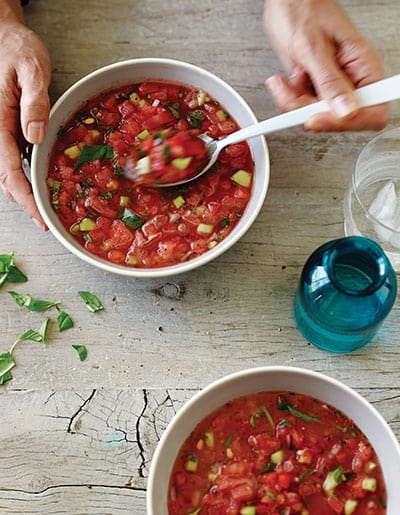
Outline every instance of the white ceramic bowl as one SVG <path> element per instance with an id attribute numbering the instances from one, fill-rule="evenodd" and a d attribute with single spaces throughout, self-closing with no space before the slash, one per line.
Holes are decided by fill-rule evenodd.
<path id="1" fill-rule="evenodd" d="M 148 79 L 174 81 L 204 89 L 228 111 L 242 128 L 258 121 L 245 101 L 233 88 L 213 74 L 196 66 L 175 60 L 149 58 L 147 59 L 136 59 L 120 62 L 106 66 L 87 75 L 69 88 L 54 105 L 51 111 L 48 130 L 44 142 L 33 149 L 31 165 L 33 191 L 40 212 L 49 228 L 59 241 L 71 252 L 88 263 L 107 271 L 133 277 L 160 277 L 182 273 L 198 267 L 210 261 L 223 253 L 242 237 L 254 221 L 262 206 L 267 192 L 269 181 L 269 156 L 264 137 L 253 138 L 249 143 L 255 165 L 255 174 L 251 198 L 244 214 L 235 228 L 222 242 L 198 257 L 175 266 L 146 269 L 135 268 L 117 265 L 99 258 L 88 252 L 65 230 L 51 206 L 46 181 L 50 154 L 60 128 L 86 100 L 108 89 Z"/>
<path id="2" fill-rule="evenodd" d="M 167 494 L 171 470 L 180 447 L 198 423 L 207 415 L 230 400 L 241 396 L 264 391 L 284 390 L 313 396 L 335 407 L 351 418 L 364 433 L 376 451 L 383 471 L 388 496 L 387 515 L 398 515 L 400 504 L 400 493 L 398 473 L 400 468 L 400 445 L 390 428 L 378 411 L 360 395 L 344 384 L 328 376 L 309 370 L 292 367 L 276 367 L 254 368 L 238 372 L 219 379 L 202 390 L 186 403 L 174 417 L 163 434 L 157 446 L 151 463 L 147 491 L 147 515 L 167 515 Z"/>

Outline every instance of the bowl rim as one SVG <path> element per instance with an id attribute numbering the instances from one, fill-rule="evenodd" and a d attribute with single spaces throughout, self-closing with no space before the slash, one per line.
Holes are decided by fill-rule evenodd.
<path id="1" fill-rule="evenodd" d="M 39 179 L 40 175 L 36 165 L 39 153 L 42 152 L 43 146 L 34 144 L 31 159 L 31 180 L 34 197 L 44 221 L 52 233 L 65 248 L 85 262 L 105 271 L 132 278 L 152 278 L 167 277 L 187 272 L 204 265 L 217 258 L 239 241 L 253 224 L 264 204 L 270 181 L 270 159 L 268 146 L 264 137 L 253 138 L 261 147 L 264 164 L 262 188 L 258 187 L 258 195 L 260 200 L 248 214 L 246 219 L 242 218 L 230 234 L 216 246 L 203 254 L 190 260 L 171 266 L 152 268 L 137 268 L 114 264 L 91 254 L 79 245 L 72 244 L 54 224 L 42 201 L 39 188 Z M 258 121 L 253 111 L 245 100 L 235 89 L 222 79 L 213 73 L 199 66 L 183 61 L 173 59 L 149 57 L 145 58 L 129 59 L 111 63 L 89 73 L 75 82 L 59 97 L 51 108 L 49 120 L 53 117 L 58 108 L 83 85 L 101 75 L 120 68 L 139 65 L 161 65 L 182 68 L 209 78 L 224 89 L 241 104 L 243 111 L 254 124 Z M 48 152 L 49 156 L 54 141 Z M 233 233 L 233 239 L 228 238 Z"/>
<path id="2" fill-rule="evenodd" d="M 292 374 L 299 377 L 304 376 L 310 379 L 323 382 L 341 392 L 360 405 L 374 418 L 381 428 L 385 430 L 385 441 L 389 440 L 390 448 L 396 451 L 400 458 L 400 444 L 390 426 L 377 409 L 358 392 L 346 384 L 326 374 L 309 369 L 293 366 L 277 365 L 253 367 L 241 370 L 225 375 L 213 381 L 196 393 L 188 400 L 183 405 L 171 419 L 157 444 L 151 460 L 147 484 L 146 501 L 148 515 L 161 515 L 155 509 L 153 501 L 157 486 L 156 481 L 156 473 L 165 451 L 165 445 L 170 439 L 182 419 L 193 410 L 195 405 L 215 391 L 221 388 L 229 388 L 229 384 L 236 384 L 239 380 L 254 377 L 260 374 Z M 188 429 L 186 438 L 196 426 L 206 415 L 204 415 Z M 232 395 L 231 400 L 248 394 L 243 393 L 238 395 Z M 209 409 L 209 414 L 219 408 L 214 407 Z M 314 396 L 318 399 L 322 400 L 316 391 Z M 172 470 L 173 463 L 171 463 L 169 469 L 169 476 Z M 342 410 L 347 417 L 352 418 L 349 414 Z M 264 391 L 274 391 L 271 387 Z M 385 484 L 388 478 L 384 473 Z M 184 443 L 182 439 L 178 448 Z M 388 515 L 394 514 L 392 509 Z M 301 386 L 298 393 L 302 393 Z M 283 389 L 277 387 L 275 391 Z"/>

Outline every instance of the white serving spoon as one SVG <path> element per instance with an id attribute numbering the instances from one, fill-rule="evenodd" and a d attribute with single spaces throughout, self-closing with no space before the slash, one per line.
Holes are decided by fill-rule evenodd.
<path id="1" fill-rule="evenodd" d="M 172 183 L 159 183 L 152 185 L 155 187 L 168 187 L 180 185 L 195 180 L 206 172 L 215 162 L 219 154 L 224 147 L 252 138 L 262 135 L 265 135 L 303 124 L 312 116 L 316 114 L 330 111 L 329 104 L 325 101 L 320 101 L 276 116 L 236 131 L 219 140 L 214 140 L 208 136 L 200 135 L 207 143 L 209 158 L 208 164 L 195 175 Z M 360 108 L 376 105 L 395 100 L 400 98 L 400 74 L 354 90 Z"/>

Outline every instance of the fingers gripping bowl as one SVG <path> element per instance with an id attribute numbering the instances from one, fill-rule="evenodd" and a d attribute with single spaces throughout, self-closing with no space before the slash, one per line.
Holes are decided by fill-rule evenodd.
<path id="1" fill-rule="evenodd" d="M 400 446 L 389 426 L 375 408 L 351 388 L 328 376 L 308 370 L 292 367 L 262 367 L 241 371 L 222 378 L 207 386 L 186 403 L 171 421 L 158 444 L 151 463 L 147 494 L 148 515 L 161 515 L 187 513 L 214 513 L 216 502 L 220 513 L 225 513 L 224 500 L 237 513 L 246 515 L 280 513 L 315 515 L 341 513 L 356 515 L 397 515 L 400 504 L 400 492 L 398 486 L 398 473 L 400 461 Z M 278 410 L 263 397 L 263 409 L 259 409 L 260 391 L 281 399 Z M 248 399 L 253 413 L 242 418 L 243 404 L 236 404 L 236 399 Z M 204 464 L 213 448 L 217 467 Z M 248 446 L 245 457 L 239 455 L 240 446 Z M 255 481 L 255 470 L 260 466 L 260 474 Z M 281 448 L 272 447 L 280 438 Z M 323 444 L 319 441 L 319 434 L 324 435 Z M 291 433 L 291 442 L 283 444 Z M 281 396 L 288 401 L 283 407 Z M 305 445 L 312 438 L 314 445 Z M 199 479 L 204 472 L 204 484 Z M 237 435 L 235 431 L 236 424 L 240 428 Z M 244 467 L 243 478 L 239 467 Z M 311 458 L 314 452 L 316 461 Z"/>
<path id="2" fill-rule="evenodd" d="M 248 167 L 252 167 L 251 183 L 243 186 L 249 175 L 235 167 L 235 152 L 227 159 L 230 170 L 225 178 L 220 170 L 214 170 L 214 176 L 220 175 L 219 186 L 221 190 L 231 188 L 233 172 L 240 172 L 235 197 L 248 195 L 241 212 L 236 213 L 234 223 L 228 214 L 214 226 L 207 221 L 196 226 L 201 238 L 191 244 L 195 251 L 174 262 L 153 260 L 149 265 L 137 264 L 137 258 L 121 247 L 121 238 L 129 245 L 148 248 L 154 246 L 161 231 L 154 231 L 153 221 L 145 217 L 155 205 L 138 207 L 138 198 L 148 198 L 143 189 L 134 199 L 132 184 L 125 184 L 123 193 L 118 189 L 123 179 L 109 176 L 104 189 L 97 191 L 90 174 L 97 178 L 120 170 L 107 153 L 109 149 L 115 158 L 120 140 L 114 145 L 117 134 L 132 138 L 137 152 L 141 153 L 154 126 L 158 135 L 171 125 L 184 127 L 191 121 L 190 129 L 206 124 L 206 129 L 213 130 L 209 120 L 215 117 L 215 126 L 228 126 L 228 131 L 254 123 L 256 118 L 246 103 L 230 86 L 214 75 L 193 65 L 173 60 L 148 58 L 129 60 L 104 67 L 81 79 L 62 95 L 52 108 L 48 129 L 44 143 L 34 147 L 31 164 L 33 190 L 40 212 L 51 231 L 67 249 L 86 262 L 105 270 L 132 277 L 160 277 L 186 272 L 208 262 L 223 253 L 242 237 L 254 221 L 262 206 L 267 192 L 269 180 L 269 159 L 267 146 L 262 136 L 248 142 Z M 166 233 L 173 222 L 183 233 L 172 241 L 188 242 L 193 223 L 193 213 L 208 214 L 219 204 L 210 197 L 211 202 L 193 207 L 188 198 L 188 193 L 174 190 L 170 193 L 159 190 L 154 196 L 160 208 L 154 217 L 157 226 L 165 223 Z M 60 181 L 63 188 L 74 188 L 70 201 L 65 203 L 71 211 L 79 212 L 80 218 L 73 224 L 61 219 L 57 211 L 60 194 Z M 142 123 L 135 111 L 131 120 L 123 119 L 123 126 L 113 127 L 113 111 L 125 113 L 142 109 L 156 114 Z M 90 104 L 90 99 L 100 98 L 101 107 L 109 107 L 110 127 L 105 130 L 100 127 L 105 118 L 98 120 L 98 108 Z M 79 120 L 78 132 L 85 127 L 85 145 L 77 145 L 71 136 L 78 127 L 64 129 L 74 116 Z M 67 133 L 68 148 L 63 148 L 61 159 L 54 167 L 54 149 L 59 143 L 61 129 Z M 105 246 L 108 258 L 90 250 L 96 244 L 99 233 L 111 230 L 114 234 L 105 238 L 98 247 Z M 160 147 L 170 163 L 185 167 L 188 157 L 170 155 L 170 150 Z M 98 148 L 104 153 L 86 159 L 91 162 L 76 166 L 70 159 L 79 159 Z M 70 171 L 64 186 L 59 174 L 52 178 L 48 173 L 52 166 L 59 172 L 66 169 Z M 197 96 L 202 95 L 205 112 L 198 103 L 189 111 L 191 94 Z M 155 84 L 171 84 L 160 93 L 167 96 L 158 98 L 152 89 Z M 97 207 L 98 203 L 113 207 L 115 220 Z M 99 96 L 105 92 L 111 92 L 111 103 L 116 101 L 118 106 L 110 105 L 110 98 Z M 221 233 L 216 235 L 215 241 L 210 241 L 217 225 Z M 190 213 L 181 224 L 180 212 Z M 191 200 L 199 196 L 190 186 Z M 158 257 L 169 246 L 158 247 Z M 220 169 L 227 170 L 227 164 L 223 162 Z M 85 225 L 87 221 L 83 218 L 89 218 L 89 230 Z M 100 143 L 96 140 L 103 129 Z M 94 190 L 98 198 L 90 198 Z M 161 125 L 153 125 L 156 118 Z M 168 97 L 170 90 L 175 97 Z"/>

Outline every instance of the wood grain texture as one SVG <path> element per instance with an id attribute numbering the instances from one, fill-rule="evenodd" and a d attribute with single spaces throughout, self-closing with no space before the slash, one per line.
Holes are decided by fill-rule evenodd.
<path id="1" fill-rule="evenodd" d="M 29 283 L 11 286 L 19 292 L 50 300 L 58 300 L 75 321 L 74 328 L 60 335 L 53 322 L 48 346 L 27 342 L 17 347 L 14 379 L 0 390 L 0 444 L 0 514 L 136 515 L 145 514 L 145 490 L 150 460 L 157 442 L 171 417 L 196 391 L 221 375 L 248 367 L 264 365 L 295 365 L 330 374 L 356 389 L 374 404 L 400 438 L 399 321 L 398 301 L 374 343 L 349 356 L 332 355 L 312 347 L 299 335 L 292 318 L 293 297 L 302 266 L 310 252 L 322 243 L 343 234 L 342 202 L 356 155 L 371 133 L 311 134 L 295 129 L 268 137 L 271 162 L 271 181 L 265 205 L 251 229 L 232 249 L 199 270 L 168 279 L 140 280 L 126 279 L 91 268 L 66 251 L 51 234 L 38 231 L 17 206 L 0 196 L 0 254 L 14 250 L 17 261 L 29 278 Z M 32 0 L 25 10 L 28 24 L 41 35 L 50 50 L 53 66 L 53 80 L 50 92 L 53 101 L 76 80 L 104 64 L 134 57 L 170 57 L 198 64 L 225 79 L 245 98 L 260 120 L 277 112 L 263 85 L 266 77 L 281 69 L 262 31 L 262 1 L 163 0 L 69 0 Z M 343 6 L 384 55 L 387 75 L 398 73 L 400 65 L 400 11 L 397 0 L 344 0 Z M 0 290 L 0 349 L 2 353 L 27 328 L 38 329 L 44 315 L 19 309 L 4 287 Z M 106 310 L 93 314 L 85 308 L 76 291 L 83 289 L 93 291 L 102 301 Z M 86 344 L 89 358 L 81 363 L 71 344 Z M 400 105 L 392 104 L 390 125 L 400 124 Z"/>

